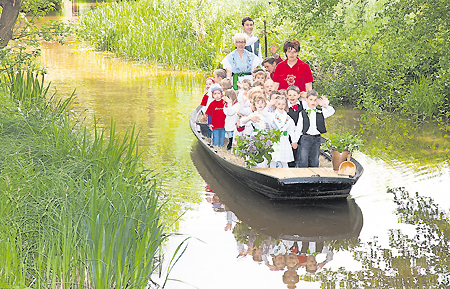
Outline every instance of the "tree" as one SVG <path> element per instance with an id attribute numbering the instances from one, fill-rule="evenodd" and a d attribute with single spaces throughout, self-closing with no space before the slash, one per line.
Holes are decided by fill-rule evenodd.
<path id="1" fill-rule="evenodd" d="M 11 39 L 13 35 L 13 29 L 15 24 L 18 17 L 22 2 L 22 0 L 0 0 L 0 5 L 2 9 L 0 17 L 0 48 L 6 47 L 8 43 Z"/>

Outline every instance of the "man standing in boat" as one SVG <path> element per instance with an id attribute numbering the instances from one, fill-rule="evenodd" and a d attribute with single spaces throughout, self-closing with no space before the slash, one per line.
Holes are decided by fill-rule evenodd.
<path id="1" fill-rule="evenodd" d="M 243 18 L 242 23 L 243 28 L 244 32 L 248 37 L 246 41 L 245 49 L 254 54 L 259 58 L 262 63 L 262 59 L 263 61 L 261 49 L 260 39 L 254 35 L 253 34 L 254 25 L 254 21 L 251 17 L 247 16 Z"/>

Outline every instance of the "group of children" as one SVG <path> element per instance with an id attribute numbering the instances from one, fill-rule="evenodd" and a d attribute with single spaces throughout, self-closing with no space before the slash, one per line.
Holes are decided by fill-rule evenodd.
<path id="1" fill-rule="evenodd" d="M 204 96 L 201 103 L 207 123 L 212 133 L 212 144 L 216 146 L 224 146 L 227 138 L 227 150 L 236 144 L 235 139 L 237 135 L 252 135 L 261 130 L 272 128 L 282 131 L 280 141 L 273 145 L 272 161 L 268 167 L 319 167 L 320 135 L 326 132 L 325 119 L 335 113 L 334 109 L 330 106 L 327 98 L 322 95 L 321 99 L 316 91 L 301 92 L 297 86 L 291 86 L 284 90 L 274 91 L 274 83 L 270 78 L 269 73 L 261 69 L 253 71 L 253 81 L 246 79 L 239 83 L 237 91 L 233 90 L 231 81 L 227 79 L 225 70 L 218 69 L 205 82 L 207 92 Z"/>

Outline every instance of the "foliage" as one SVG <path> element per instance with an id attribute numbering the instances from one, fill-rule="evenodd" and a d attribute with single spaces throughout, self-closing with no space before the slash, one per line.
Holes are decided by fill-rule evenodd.
<path id="1" fill-rule="evenodd" d="M 326 136 L 329 138 L 321 145 L 321 149 L 330 151 L 333 150 L 337 150 L 340 154 L 345 150 L 351 152 L 359 149 L 363 142 L 362 138 L 357 135 L 353 135 L 347 132 L 343 134 L 334 133 Z"/>
<path id="2" fill-rule="evenodd" d="M 269 164 L 272 159 L 271 153 L 274 151 L 273 144 L 280 141 L 281 131 L 272 128 L 268 130 L 259 130 L 254 134 L 250 136 L 246 135 L 242 136 L 237 136 L 236 139 L 237 145 L 233 149 L 235 154 L 245 158 L 246 166 L 248 168 L 256 166 L 258 163 L 262 163 L 265 159 Z"/>
<path id="3" fill-rule="evenodd" d="M 152 62 L 178 68 L 198 68 L 208 70 L 214 69 L 224 56 L 234 48 L 231 35 L 242 30 L 240 22 L 243 14 L 249 14 L 257 18 L 265 8 L 266 3 L 262 1 L 254 1 L 253 3 L 203 0 L 184 1 L 164 0 L 142 0 L 104 4 L 83 16 L 80 22 L 79 35 L 101 50 L 113 52 L 126 58 Z"/>
<path id="4" fill-rule="evenodd" d="M 141 154 L 138 150 L 137 134 L 134 128 L 121 137 L 116 135 L 113 122 L 107 138 L 105 130 L 94 129 L 94 136 L 89 135 L 84 127 L 74 126 L 68 110 L 71 97 L 66 101 L 57 101 L 54 97 L 47 101 L 47 88 L 36 75 L 29 73 L 27 77 L 20 73 L 4 79 L 7 83 L 2 82 L 0 116 L 0 241 L 0 287 L 37 288 L 79 287 L 112 288 L 115 284 L 122 288 L 128 286 L 142 288 L 148 283 L 151 273 L 159 268 L 162 241 L 168 237 L 160 220 L 159 192 L 157 179 L 149 171 L 142 168 Z"/>
<path id="5" fill-rule="evenodd" d="M 67 23 L 60 21 L 48 21 L 41 24 L 41 19 L 51 11 L 57 9 L 62 2 L 61 0 L 27 0 L 22 2 L 21 9 L 13 30 L 13 34 L 7 46 L 0 48 L 0 72 L 5 71 L 13 71 L 28 70 L 38 72 L 43 70 L 41 66 L 36 62 L 36 58 L 40 55 L 40 41 L 54 41 L 63 44 L 68 36 L 72 34 L 72 27 L 71 23 Z"/>
<path id="6" fill-rule="evenodd" d="M 450 261 L 448 255 L 450 240 L 449 222 L 448 211 L 439 207 L 431 198 L 409 193 L 403 188 L 388 189 L 388 193 L 393 195 L 396 208 L 395 212 L 400 222 L 415 226 L 415 234 L 406 234 L 397 229 L 389 231 L 389 249 L 374 237 L 372 242 L 361 243 L 351 249 L 355 260 L 361 263 L 362 269 L 355 271 L 348 271 L 343 268 L 336 270 L 324 269 L 314 277 L 314 281 L 322 281 L 325 288 L 415 288 L 419 283 L 422 288 L 447 288 L 450 284 L 450 277 L 448 273 L 450 268 Z"/>

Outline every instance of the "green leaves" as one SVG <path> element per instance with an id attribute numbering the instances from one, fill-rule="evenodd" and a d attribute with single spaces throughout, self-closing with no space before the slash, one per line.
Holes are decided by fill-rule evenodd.
<path id="1" fill-rule="evenodd" d="M 264 162 L 264 159 L 266 159 L 268 163 L 272 161 L 273 144 L 280 141 L 281 131 L 274 129 L 269 130 L 258 130 L 257 132 L 250 136 L 245 135 L 236 137 L 237 145 L 233 149 L 236 154 L 244 158 L 247 168 L 254 167 L 258 164 Z"/>
<path id="2" fill-rule="evenodd" d="M 326 142 L 321 145 L 321 149 L 330 151 L 337 150 L 340 154 L 345 150 L 352 152 L 359 149 L 363 142 L 361 137 L 346 132 L 345 134 L 340 134 L 336 133 L 327 135 L 328 138 Z"/>

